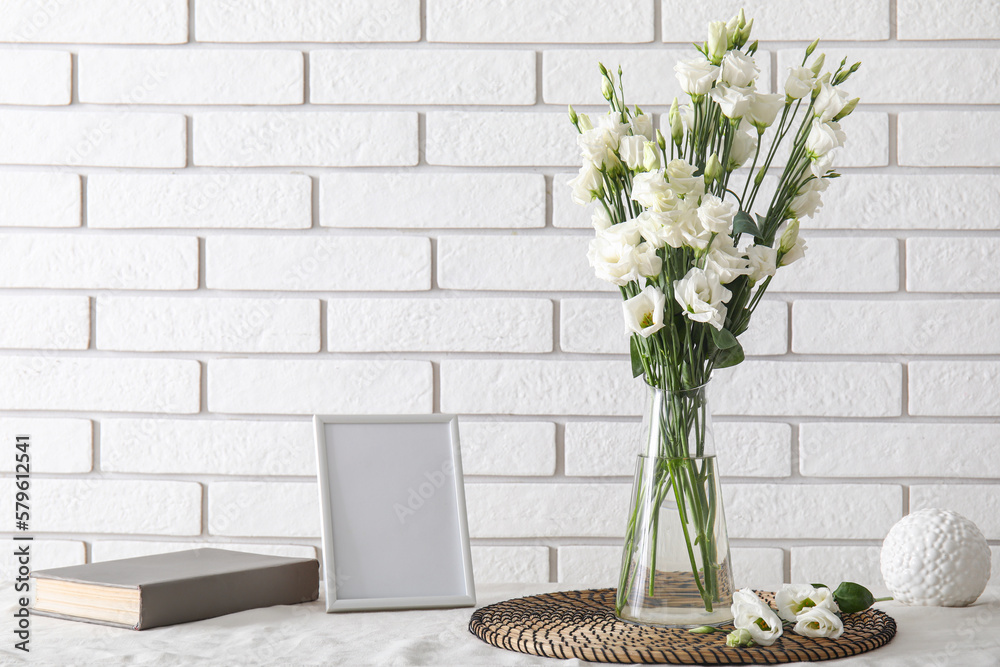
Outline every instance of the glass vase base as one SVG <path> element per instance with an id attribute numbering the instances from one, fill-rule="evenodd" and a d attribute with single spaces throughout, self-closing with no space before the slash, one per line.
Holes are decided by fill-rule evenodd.
<path id="1" fill-rule="evenodd" d="M 727 563 L 722 563 L 718 578 L 724 587 L 713 602 L 711 610 L 707 610 L 703 599 L 690 572 L 673 572 L 657 571 L 654 589 L 649 591 L 648 569 L 642 579 L 642 593 L 635 587 L 616 615 L 619 619 L 636 624 L 689 629 L 702 626 L 718 626 L 732 621 L 731 602 L 732 598 L 731 577 Z"/>
<path id="2" fill-rule="evenodd" d="M 678 609 L 674 608 L 652 609 L 648 607 L 634 608 L 627 604 L 616 616 L 621 620 L 634 624 L 645 625 L 652 625 L 671 628 L 688 629 L 704 626 L 720 626 L 732 621 L 733 617 L 729 609 L 719 609 L 709 613 L 703 609 Z"/>

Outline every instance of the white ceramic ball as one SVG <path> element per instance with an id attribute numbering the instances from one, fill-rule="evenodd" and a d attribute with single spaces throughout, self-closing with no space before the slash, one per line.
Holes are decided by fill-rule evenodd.
<path id="1" fill-rule="evenodd" d="M 984 591 L 991 574 L 991 553 L 985 537 L 972 521 L 953 511 L 938 509 L 924 509 L 910 514 L 899 521 L 889 530 L 881 550 L 881 570 L 884 581 L 895 599 L 905 604 L 934 606 L 959 607 L 971 605 Z"/>

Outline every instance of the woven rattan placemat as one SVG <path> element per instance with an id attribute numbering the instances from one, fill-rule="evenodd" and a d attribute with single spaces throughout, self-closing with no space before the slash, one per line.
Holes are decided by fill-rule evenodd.
<path id="1" fill-rule="evenodd" d="M 837 639 L 814 639 L 800 636 L 788 630 L 771 647 L 731 648 L 725 645 L 725 633 L 697 635 L 682 629 L 670 629 L 636 625 L 621 621 L 614 616 L 615 588 L 560 592 L 513 599 L 484 607 L 473 613 L 469 630 L 484 641 L 498 647 L 518 652 L 556 658 L 577 658 L 589 661 L 613 663 L 696 664 L 769 664 L 804 661 L 816 661 L 853 656 L 882 646 L 891 640 L 897 630 L 894 620 L 884 612 L 874 609 L 844 616 L 845 632 Z M 774 594 L 761 592 L 761 598 L 770 603 Z M 733 627 L 725 626 L 726 633 Z"/>

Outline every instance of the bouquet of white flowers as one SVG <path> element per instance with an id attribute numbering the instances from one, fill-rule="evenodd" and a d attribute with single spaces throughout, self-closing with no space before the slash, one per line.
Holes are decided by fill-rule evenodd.
<path id="1" fill-rule="evenodd" d="M 738 337 L 745 332 L 776 271 L 801 258 L 807 248 L 799 232 L 800 220 L 817 212 L 830 179 L 840 176 L 831 169 L 834 151 L 846 142 L 840 123 L 858 104 L 839 88 L 861 65 L 841 62 L 834 72 L 823 72 L 824 55 L 809 62 L 819 40 L 809 45 L 800 66 L 789 69 L 783 92 L 770 94 L 757 91 L 756 40 L 747 46 L 752 26 L 741 13 L 728 22 L 711 22 L 707 41 L 696 46 L 701 56 L 675 65 L 676 76 L 690 100 L 681 106 L 675 98 L 668 114 L 669 139 L 653 127 L 650 116 L 625 104 L 621 67 L 616 77 L 601 64 L 602 91 L 610 106 L 609 113 L 595 120 L 568 108 L 584 161 L 578 176 L 570 181 L 575 202 L 586 205 L 597 202 L 592 218 L 596 233 L 587 254 L 597 276 L 620 287 L 625 321 L 631 333 L 630 349 L 633 374 L 672 397 L 664 405 L 648 456 L 674 459 L 705 456 L 705 407 L 701 393 L 683 393 L 704 386 L 714 369 L 736 365 L 745 359 Z M 678 505 L 697 517 L 688 545 L 693 573 L 707 611 L 719 594 L 711 564 L 715 500 L 704 492 L 705 470 L 693 466 L 685 475 L 665 467 L 654 495 L 661 499 L 667 486 L 672 487 Z M 626 537 L 626 554 L 637 526 L 637 497 Z M 619 612 L 630 572 L 626 561 L 619 590 Z M 765 178 L 773 164 L 785 163 L 776 182 Z"/>

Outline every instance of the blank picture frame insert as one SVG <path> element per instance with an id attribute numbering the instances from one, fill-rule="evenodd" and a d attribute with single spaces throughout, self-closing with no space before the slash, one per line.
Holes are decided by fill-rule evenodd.
<path id="1" fill-rule="evenodd" d="M 461 462 L 457 418 L 449 415 L 421 415 L 413 416 L 314 416 L 322 526 L 323 560 L 327 612 L 474 606 L 475 596 Z"/>

